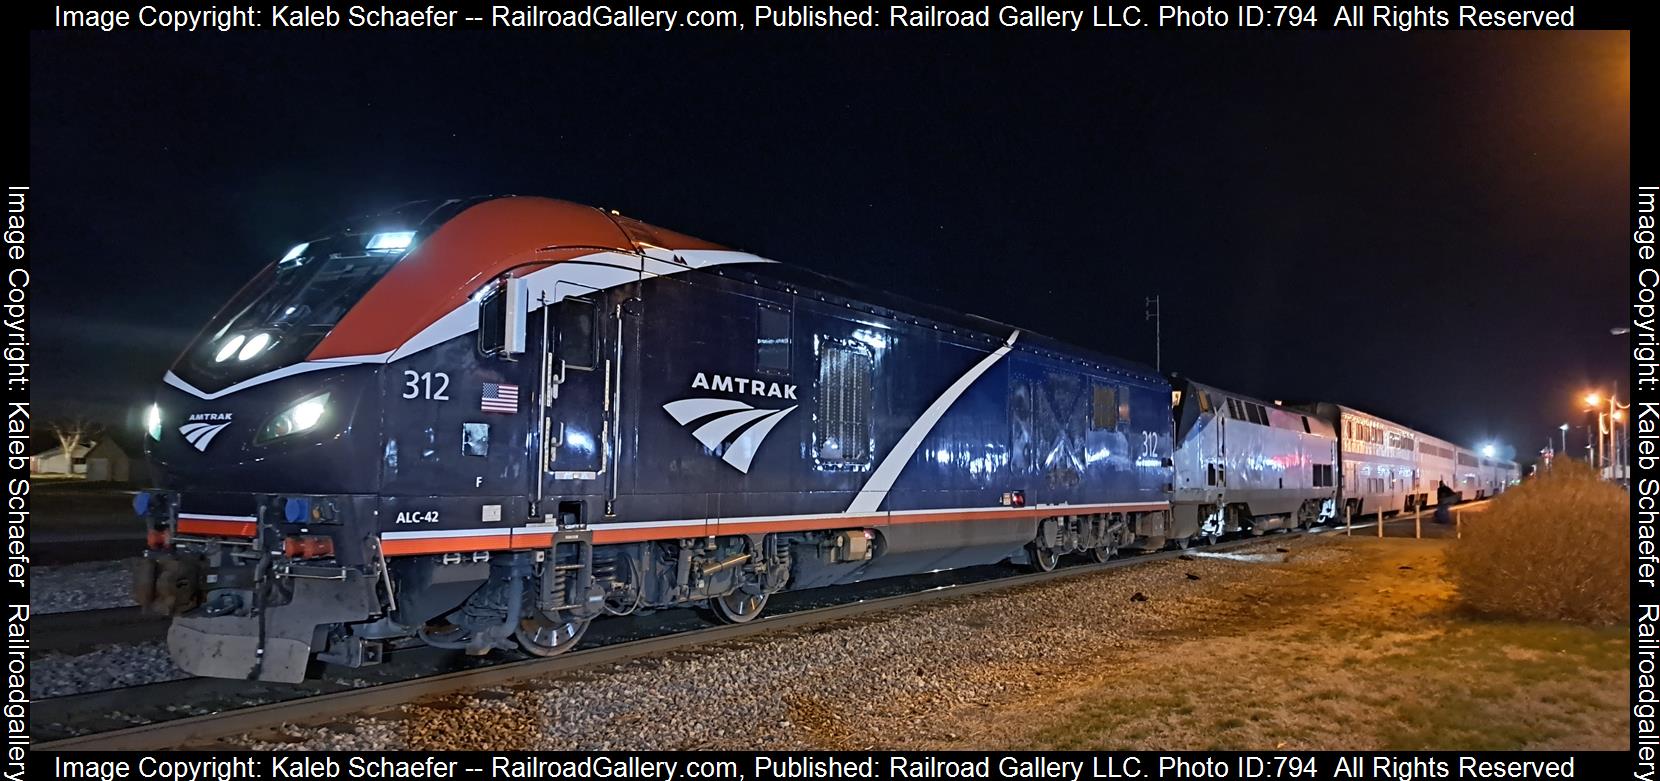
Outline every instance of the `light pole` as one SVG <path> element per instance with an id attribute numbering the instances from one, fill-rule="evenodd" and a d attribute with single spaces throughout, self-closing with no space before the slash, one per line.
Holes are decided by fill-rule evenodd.
<path id="1" fill-rule="evenodd" d="M 1619 427 L 1623 424 L 1624 410 L 1630 406 L 1621 407 L 1616 405 L 1610 405 L 1613 406 L 1609 414 L 1610 422 L 1610 443 L 1612 451 L 1611 461 L 1614 472 L 1614 479 L 1618 481 L 1626 479 L 1625 450 L 1623 443 L 1623 437 L 1618 436 Z"/>
<path id="2" fill-rule="evenodd" d="M 1560 425 L 1562 448 L 1561 449 L 1565 456 L 1567 452 L 1566 436 L 1570 427 L 1568 423 L 1564 422 L 1564 423 Z"/>
<path id="3" fill-rule="evenodd" d="M 1592 409 L 1597 410 L 1597 447 L 1591 451 L 1595 454 L 1589 464 L 1597 468 L 1597 472 L 1602 472 L 1602 430 L 1604 426 L 1602 422 L 1602 394 L 1594 391 L 1585 394 L 1585 409 Z"/>

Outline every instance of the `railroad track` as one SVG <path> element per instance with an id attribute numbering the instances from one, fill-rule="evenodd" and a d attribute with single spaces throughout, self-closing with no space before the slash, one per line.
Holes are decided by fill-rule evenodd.
<path id="1" fill-rule="evenodd" d="M 155 641 L 164 638 L 168 627 L 167 617 L 145 613 L 136 607 L 111 608 L 42 614 L 31 617 L 32 649 L 37 652 L 80 653 L 97 646 Z"/>
<path id="2" fill-rule="evenodd" d="M 36 615 L 30 620 L 33 631 L 33 649 L 38 652 L 79 653 L 97 646 L 154 641 L 164 639 L 168 623 L 168 618 L 142 612 L 135 606 Z M 1491 499 L 1455 505 L 1459 511 L 1478 512 L 1486 509 Z M 1386 518 L 1386 526 L 1412 521 L 1411 513 L 1404 513 Z M 1375 528 L 1375 521 L 1354 524 L 1353 529 Z M 1334 528 L 1340 532 L 1343 528 L 1340 522 Z"/>
<path id="3" fill-rule="evenodd" d="M 493 661 L 430 648 L 409 648 L 381 667 L 331 672 L 327 677 L 297 685 L 194 678 L 36 701 L 33 721 L 51 723 L 37 734 L 53 734 L 52 726 L 92 727 L 92 731 L 49 739 L 36 747 L 51 750 L 149 750 L 208 744 L 219 739 L 288 723 L 317 723 L 352 714 L 387 709 L 426 697 L 467 690 L 496 687 L 693 647 L 988 592 L 1005 590 L 1145 563 L 1290 539 L 1306 534 L 1343 533 L 1343 525 L 1231 540 L 1209 546 L 1136 555 L 1099 564 L 1076 564 L 1045 573 L 1008 575 L 1009 567 L 975 568 L 972 582 L 956 582 L 967 570 L 780 595 L 778 611 L 744 625 L 709 627 L 690 611 L 665 611 L 648 618 L 597 623 L 586 641 L 600 644 L 556 657 Z M 146 715 L 130 714 L 134 702 L 171 703 Z M 1413 521 L 1411 514 L 1383 519 L 1386 526 Z M 1485 501 L 1459 506 L 1467 512 L 1487 509 Z M 1355 531 L 1376 527 L 1376 519 L 1351 525 Z M 408 675 L 410 667 L 423 669 L 425 674 Z"/>
<path id="4" fill-rule="evenodd" d="M 197 678 L 36 701 L 33 715 L 35 734 L 43 734 L 42 722 L 91 726 L 95 731 L 52 739 L 35 745 L 45 750 L 149 750 L 206 745 L 223 738 L 289 723 L 318 723 L 357 713 L 383 710 L 431 696 L 506 685 L 688 648 L 979 594 L 1022 587 L 1210 551 L 1220 551 L 1290 539 L 1312 532 L 1292 532 L 1226 541 L 1188 551 L 1170 550 L 1115 559 L 1103 564 L 1078 564 L 1047 572 L 994 577 L 967 583 L 949 583 L 870 598 L 850 594 L 834 604 L 816 604 L 810 599 L 744 625 L 708 626 L 685 611 L 665 611 L 657 615 L 688 614 L 679 622 L 700 627 L 614 641 L 551 658 L 531 658 L 493 663 L 436 649 L 413 649 L 409 657 L 424 665 L 446 659 L 466 666 L 422 676 L 374 681 L 378 668 L 351 671 L 354 680 L 332 678 L 291 685 Z M 119 713 L 133 702 L 177 703 L 146 723 L 122 726 Z M 244 703 L 221 708 L 187 705 L 206 700 Z M 1328 533 L 1342 530 L 1322 527 L 1311 533 Z"/>

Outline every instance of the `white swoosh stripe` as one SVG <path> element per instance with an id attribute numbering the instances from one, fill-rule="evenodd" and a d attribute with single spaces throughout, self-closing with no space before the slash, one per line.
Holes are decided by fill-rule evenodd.
<path id="1" fill-rule="evenodd" d="M 194 387 L 171 371 L 167 372 L 163 379 L 165 383 L 205 400 L 214 400 L 239 391 L 286 377 L 324 369 L 337 368 L 348 365 L 383 362 L 385 353 L 380 356 L 356 356 L 318 361 L 303 362 L 268 372 L 240 382 L 216 392 L 207 392 Z"/>
<path id="2" fill-rule="evenodd" d="M 185 426 L 181 427 L 180 431 L 185 437 L 190 444 L 195 445 L 199 439 L 210 434 L 215 429 L 215 424 L 205 423 L 192 423 Z"/>
<path id="3" fill-rule="evenodd" d="M 743 473 L 747 474 L 752 461 L 764 439 L 779 422 L 797 407 L 793 406 L 776 412 L 772 415 L 762 420 L 746 431 L 731 444 L 723 455 L 723 459 Z"/>
<path id="4" fill-rule="evenodd" d="M 715 450 L 735 431 L 748 423 L 773 414 L 776 410 L 766 409 L 750 409 L 726 414 L 698 428 L 692 435 L 711 450 Z"/>
<path id="5" fill-rule="evenodd" d="M 694 420 L 719 412 L 751 409 L 750 405 L 734 400 L 707 398 L 694 398 L 670 402 L 664 405 L 664 409 L 681 425 L 685 425 Z"/>
<path id="6" fill-rule="evenodd" d="M 776 262 L 752 254 L 735 251 L 696 250 L 673 253 L 686 261 L 685 265 L 651 257 L 644 258 L 623 252 L 607 251 L 570 259 L 577 262 L 560 262 L 525 276 L 532 311 L 539 307 L 538 296 L 545 291 L 551 304 L 563 296 L 557 291 L 561 282 L 593 289 L 606 289 L 642 279 L 671 275 L 689 270 L 733 263 L 769 263 Z M 441 316 L 395 350 L 369 355 L 346 356 L 303 362 L 264 373 L 215 392 L 207 392 L 195 387 L 169 370 L 163 378 L 165 383 L 204 400 L 214 400 L 242 390 L 297 374 L 355 364 L 383 364 L 401 359 L 478 329 L 472 301 L 468 301 Z"/>
<path id="7" fill-rule="evenodd" d="M 204 451 L 218 434 L 227 428 L 229 424 L 222 424 L 210 430 L 204 435 L 199 438 L 194 444 L 200 450 Z"/>
<path id="8" fill-rule="evenodd" d="M 606 251 L 576 257 L 524 275 L 531 313 L 542 307 L 541 298 L 545 296 L 548 304 L 556 303 L 569 295 L 580 295 L 593 290 L 605 290 L 645 279 L 683 273 L 693 268 L 745 262 L 774 262 L 748 253 L 733 251 L 706 251 L 698 253 L 679 253 L 688 261 L 685 265 L 618 251 Z M 443 315 L 389 355 L 385 362 L 397 361 L 451 339 L 478 330 L 475 308 L 470 301 Z"/>
<path id="9" fill-rule="evenodd" d="M 229 422 L 215 424 L 202 422 L 188 423 L 179 429 L 180 433 L 184 435 L 188 443 L 200 451 L 204 451 L 215 436 L 229 426 Z"/>
<path id="10" fill-rule="evenodd" d="M 1008 353 L 1019 336 L 1021 331 L 1016 330 L 1009 336 L 1004 345 L 990 353 L 944 391 L 911 426 L 884 458 L 850 505 L 847 513 L 874 513 L 885 499 L 899 475 L 925 437 L 955 402 L 974 382 Z"/>

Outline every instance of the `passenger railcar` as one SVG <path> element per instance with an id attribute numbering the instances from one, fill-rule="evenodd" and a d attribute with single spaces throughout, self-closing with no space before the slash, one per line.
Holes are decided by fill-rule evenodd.
<path id="1" fill-rule="evenodd" d="M 1013 559 L 1046 569 L 1069 551 L 1105 558 L 1121 547 L 1160 547 L 1171 537 L 1172 421 L 1168 381 L 1144 368 L 979 318 L 915 304 L 595 209 L 548 199 L 509 197 L 416 204 L 349 224 L 296 246 L 242 289 L 175 362 L 150 411 L 148 450 L 161 482 L 137 499 L 153 545 L 136 580 L 141 603 L 175 616 L 167 642 L 179 666 L 200 675 L 297 682 L 313 657 L 352 666 L 376 662 L 386 641 L 409 637 L 478 654 L 513 645 L 543 656 L 571 648 L 594 618 L 674 606 L 698 606 L 719 621 L 749 621 L 777 591 Z"/>
<path id="2" fill-rule="evenodd" d="M 1399 512 L 1408 508 L 1407 497 L 1416 495 L 1423 486 L 1416 467 L 1415 431 L 1373 415 L 1340 404 L 1320 403 L 1313 407 L 1313 412 L 1333 425 L 1339 438 L 1341 495 L 1345 511 L 1355 515 Z"/>
<path id="3" fill-rule="evenodd" d="M 1478 456 L 1476 452 L 1370 414 L 1335 403 L 1325 402 L 1298 406 L 1333 424 L 1340 444 L 1339 507 L 1353 516 L 1396 513 L 1448 502 L 1470 501 L 1493 497 L 1515 482 L 1517 468 L 1514 462 Z"/>
<path id="4" fill-rule="evenodd" d="M 1488 498 L 1497 495 L 1514 482 L 1514 476 L 1516 468 L 1513 462 L 1484 456 L 1480 459 L 1479 476 L 1480 481 L 1479 492 L 1481 498 Z"/>
<path id="5" fill-rule="evenodd" d="M 1458 491 L 1457 468 L 1457 445 L 1420 432 L 1416 434 L 1417 454 L 1417 473 L 1421 478 L 1414 496 L 1409 497 L 1408 509 L 1414 506 L 1436 506 L 1445 502 L 1456 501 L 1462 497 Z"/>
<path id="6" fill-rule="evenodd" d="M 1481 458 L 1473 450 L 1458 448 L 1455 454 L 1455 463 L 1459 495 L 1462 500 L 1469 501 L 1485 498 L 1486 492 L 1484 485 L 1485 481 L 1481 467 Z"/>
<path id="7" fill-rule="evenodd" d="M 1255 532 L 1308 526 L 1336 517 L 1337 438 L 1332 425 L 1317 416 L 1192 381 L 1176 379 L 1179 400 L 1175 408 L 1175 482 L 1172 495 L 1174 521 L 1177 537 L 1199 536 L 1211 539 L 1243 529 Z"/>

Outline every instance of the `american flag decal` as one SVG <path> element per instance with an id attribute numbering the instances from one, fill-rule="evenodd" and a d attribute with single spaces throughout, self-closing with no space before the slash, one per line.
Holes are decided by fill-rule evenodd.
<path id="1" fill-rule="evenodd" d="M 481 410 L 485 412 L 510 413 L 516 413 L 518 409 L 518 398 L 519 390 L 517 385 L 510 384 L 484 383 L 481 398 Z"/>

